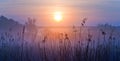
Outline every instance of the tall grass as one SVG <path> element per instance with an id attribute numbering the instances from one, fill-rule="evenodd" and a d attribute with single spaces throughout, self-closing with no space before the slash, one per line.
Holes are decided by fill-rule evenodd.
<path id="1" fill-rule="evenodd" d="M 120 46 L 118 42 L 120 38 L 118 37 L 120 36 L 115 34 L 118 32 L 114 32 L 117 30 L 114 27 L 109 29 L 107 28 L 101 28 L 98 30 L 99 28 L 96 27 L 97 30 L 94 30 L 90 28 L 84 29 L 86 21 L 86 19 L 84 19 L 84 21 L 82 23 L 81 28 L 77 27 L 74 26 L 73 28 L 71 27 L 74 31 L 71 31 L 68 27 L 69 32 L 55 32 L 49 31 L 49 33 L 45 34 L 43 34 L 47 32 L 43 31 L 38 31 L 43 29 L 45 28 L 40 28 L 39 30 L 37 26 L 36 28 L 34 24 L 30 22 L 28 27 L 28 24 L 23 26 L 20 31 L 15 31 L 10 28 L 9 31 L 0 32 L 0 61 L 120 61 Z M 74 37 L 74 33 L 75 34 L 75 38 L 71 38 Z M 97 37 L 99 34 L 101 36 Z M 98 38 L 100 39 L 98 40 L 97 38 Z M 80 43 L 78 42 L 79 40 L 80 42 Z M 96 42 L 100 41 L 99 42 L 99 43 Z M 64 30 L 63 27 L 62 29 Z M 30 36 L 30 40 L 29 38 Z M 81 30 L 78 30 L 79 29 Z M 100 34 L 99 33 L 100 31 Z M 41 34 L 38 34 L 39 33 Z"/>

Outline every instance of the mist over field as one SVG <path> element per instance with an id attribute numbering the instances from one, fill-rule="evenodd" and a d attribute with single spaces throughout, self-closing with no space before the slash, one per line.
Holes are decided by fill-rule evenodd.
<path id="1" fill-rule="evenodd" d="M 4 16 L 0 16 L 0 61 L 120 61 L 120 26 L 113 26 L 109 24 L 102 24 L 94 26 L 86 26 L 87 19 L 85 18 L 83 18 L 82 23 L 81 21 L 80 26 L 74 26 L 76 25 L 66 27 L 62 26 L 40 26 L 36 26 L 36 21 L 33 19 L 29 18 L 25 24 L 21 24 L 13 19 L 10 19 Z"/>

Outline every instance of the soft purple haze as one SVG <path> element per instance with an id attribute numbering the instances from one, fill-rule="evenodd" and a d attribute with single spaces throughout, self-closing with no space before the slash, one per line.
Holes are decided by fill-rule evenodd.
<path id="1" fill-rule="evenodd" d="M 53 25 L 53 26 L 57 25 L 53 20 L 52 16 L 54 11 L 61 10 L 59 11 L 64 12 L 64 14 L 65 20 L 64 18 L 63 22 L 57 24 L 62 25 L 71 25 L 75 24 L 76 25 L 80 25 L 81 21 L 84 17 L 88 18 L 87 25 L 93 25 L 108 23 L 114 25 L 118 25 L 116 26 L 120 25 L 120 0 L 84 0 L 86 1 L 82 0 L 0 0 L 0 15 L 3 15 L 8 17 L 11 18 L 16 19 L 14 20 L 21 22 L 19 23 L 23 23 L 28 20 L 27 19 L 28 17 L 35 18 L 37 20 L 37 24 L 44 26 L 45 25 L 50 26 L 48 25 Z"/>

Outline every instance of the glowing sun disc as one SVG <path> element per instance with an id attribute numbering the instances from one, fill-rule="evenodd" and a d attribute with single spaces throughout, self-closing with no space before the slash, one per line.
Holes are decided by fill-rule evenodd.
<path id="1" fill-rule="evenodd" d="M 54 20 L 58 22 L 60 22 L 62 19 L 62 13 L 58 11 L 59 12 L 55 12 L 54 15 Z"/>

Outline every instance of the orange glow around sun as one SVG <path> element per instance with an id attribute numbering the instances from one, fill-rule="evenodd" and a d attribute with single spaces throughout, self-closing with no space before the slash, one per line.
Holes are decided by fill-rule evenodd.
<path id="1" fill-rule="evenodd" d="M 60 22 L 63 18 L 62 12 L 58 11 L 54 13 L 54 19 L 56 22 Z"/>

